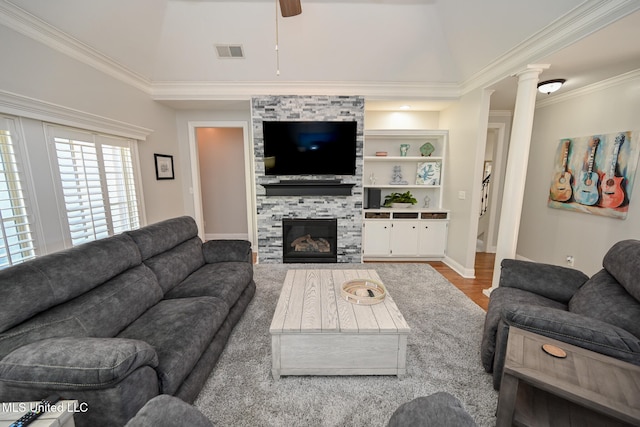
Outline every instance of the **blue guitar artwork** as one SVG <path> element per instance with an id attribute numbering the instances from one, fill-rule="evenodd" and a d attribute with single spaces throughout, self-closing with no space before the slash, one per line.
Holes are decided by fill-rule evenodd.
<path id="1" fill-rule="evenodd" d="M 599 177 L 598 173 L 594 170 L 595 156 L 597 148 L 600 142 L 600 138 L 596 137 L 592 137 L 590 143 L 590 150 L 587 162 L 585 164 L 577 182 L 576 190 L 574 192 L 574 199 L 579 203 L 583 205 L 592 206 L 598 202 L 599 198 L 599 193 L 598 189 Z"/>

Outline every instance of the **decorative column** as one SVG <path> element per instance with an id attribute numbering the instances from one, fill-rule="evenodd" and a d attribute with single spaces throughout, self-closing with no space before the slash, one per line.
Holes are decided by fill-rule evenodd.
<path id="1" fill-rule="evenodd" d="M 505 176 L 504 181 L 503 200 L 501 210 L 496 252 L 492 283 L 492 287 L 483 291 L 487 295 L 498 286 L 500 274 L 500 264 L 504 258 L 515 258 L 516 252 L 526 178 L 534 115 L 537 87 L 539 76 L 550 65 L 542 64 L 530 65 L 524 70 L 516 75 L 518 79 L 518 86 Z"/>

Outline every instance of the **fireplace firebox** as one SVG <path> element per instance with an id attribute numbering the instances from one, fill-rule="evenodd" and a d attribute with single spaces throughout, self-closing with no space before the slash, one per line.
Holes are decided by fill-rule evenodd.
<path id="1" fill-rule="evenodd" d="M 283 241 L 283 263 L 337 263 L 337 219 L 282 219 Z"/>

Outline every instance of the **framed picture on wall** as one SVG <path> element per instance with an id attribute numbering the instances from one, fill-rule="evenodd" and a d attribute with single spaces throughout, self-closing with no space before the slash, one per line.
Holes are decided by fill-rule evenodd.
<path id="1" fill-rule="evenodd" d="M 548 207 L 622 219 L 626 218 L 632 195 L 639 154 L 639 131 L 621 131 L 611 133 L 565 138 L 561 139 L 557 147 L 554 160 L 554 168 L 549 191 Z"/>
<path id="2" fill-rule="evenodd" d="M 156 178 L 157 180 L 174 179 L 174 173 L 173 156 L 169 155 L 158 154 L 154 154 L 155 164 Z"/>

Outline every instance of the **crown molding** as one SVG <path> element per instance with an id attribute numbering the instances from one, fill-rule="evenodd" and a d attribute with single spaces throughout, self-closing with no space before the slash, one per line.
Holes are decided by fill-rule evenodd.
<path id="1" fill-rule="evenodd" d="M 139 140 L 146 140 L 147 136 L 151 134 L 154 130 L 77 110 L 10 92 L 0 90 L 0 111 L 8 114 L 81 128 L 103 133 Z"/>
<path id="2" fill-rule="evenodd" d="M 6 0 L 0 0 L 0 23 L 51 48 L 92 67 L 99 71 L 147 93 L 150 91 L 150 80 L 132 71 L 105 55 L 45 22 Z"/>
<path id="3" fill-rule="evenodd" d="M 285 82 L 277 81 L 255 82 L 154 82 L 138 74 L 96 50 L 52 26 L 6 0 L 0 0 L 0 23 L 51 48 L 69 56 L 146 93 L 156 100 L 246 100 L 255 95 L 283 94 L 302 95 L 347 95 L 358 94 L 374 99 L 382 99 L 403 97 L 408 99 L 453 100 L 478 88 L 487 87 L 526 68 L 527 64 L 538 61 L 580 39 L 633 12 L 640 9 L 640 2 L 636 0 L 588 0 L 501 56 L 468 79 L 460 84 L 444 83 L 332 82 Z"/>
<path id="4" fill-rule="evenodd" d="M 483 69 L 461 84 L 461 93 L 465 94 L 475 89 L 492 85 L 526 68 L 528 64 L 537 62 L 571 44 L 625 16 L 640 9 L 640 2 L 636 0 L 589 0 L 580 5 L 496 59 Z"/>
<path id="5" fill-rule="evenodd" d="M 640 69 L 638 69 L 599 82 L 560 94 L 557 93 L 552 97 L 545 98 L 536 102 L 536 109 L 545 107 L 563 102 L 580 97 L 611 88 L 622 84 L 626 84 L 640 79 Z"/>
<path id="6" fill-rule="evenodd" d="M 310 81 L 291 82 L 267 81 L 265 82 L 155 82 L 151 84 L 151 95 L 154 100 L 249 100 L 252 96 L 269 95 L 331 95 L 335 96 L 358 95 L 373 99 L 382 99 L 402 97 L 407 99 L 454 100 L 461 96 L 458 84 L 444 83 L 435 83 L 431 84 L 423 83 L 352 82 Z"/>

